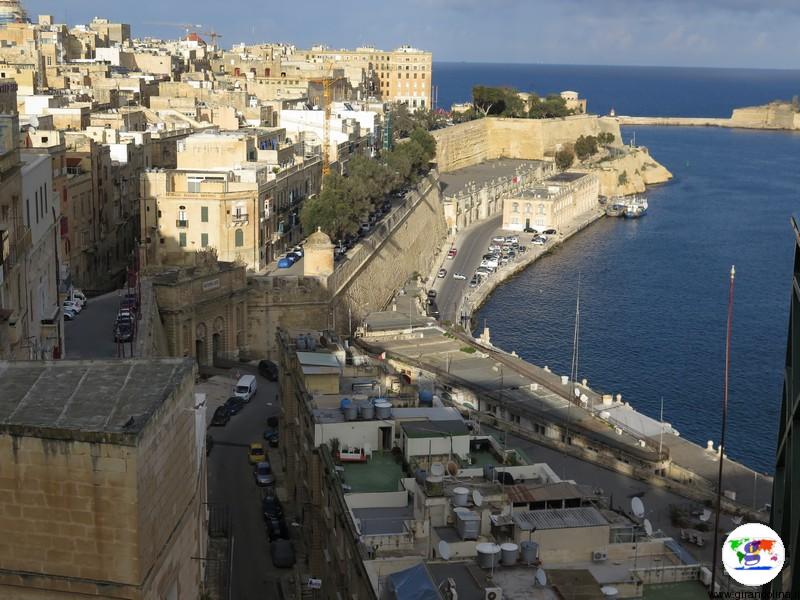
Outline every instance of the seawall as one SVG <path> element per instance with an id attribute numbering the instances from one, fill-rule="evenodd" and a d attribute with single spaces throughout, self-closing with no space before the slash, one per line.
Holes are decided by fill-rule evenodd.
<path id="1" fill-rule="evenodd" d="M 700 127 L 716 127 L 769 130 L 800 130 L 800 112 L 796 112 L 792 104 L 784 102 L 774 102 L 766 105 L 738 108 L 733 110 L 731 117 L 727 118 L 693 117 L 659 117 L 637 116 L 619 116 L 614 118 L 620 126 L 677 126 Z"/>

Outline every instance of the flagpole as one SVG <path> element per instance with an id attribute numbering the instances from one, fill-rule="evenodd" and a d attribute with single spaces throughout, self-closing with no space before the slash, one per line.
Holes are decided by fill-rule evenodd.
<path id="1" fill-rule="evenodd" d="M 732 327 L 735 269 L 732 265 L 730 272 L 729 294 L 725 354 L 724 387 L 722 410 L 722 423 L 719 447 L 719 466 L 717 486 L 716 509 L 713 542 L 713 555 L 711 581 L 709 596 L 714 598 L 717 564 L 717 557 L 720 550 L 718 546 L 719 524 L 721 505 L 723 469 L 725 446 L 725 438 L 727 419 L 729 384 L 730 350 Z"/>

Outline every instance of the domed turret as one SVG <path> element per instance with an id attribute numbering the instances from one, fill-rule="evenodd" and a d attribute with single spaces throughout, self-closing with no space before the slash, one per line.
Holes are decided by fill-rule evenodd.
<path id="1" fill-rule="evenodd" d="M 303 263 L 305 276 L 327 276 L 332 274 L 334 270 L 334 257 L 333 252 L 334 246 L 331 241 L 330 237 L 319 229 L 308 237 L 304 245 L 304 258 Z"/>

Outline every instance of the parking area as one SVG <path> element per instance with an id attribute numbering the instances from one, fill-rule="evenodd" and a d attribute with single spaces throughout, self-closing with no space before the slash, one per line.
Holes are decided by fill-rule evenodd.
<path id="1" fill-rule="evenodd" d="M 125 357 L 130 357 L 132 337 L 125 343 L 118 343 L 115 339 L 115 324 L 123 299 L 122 291 L 118 290 L 107 294 L 87 299 L 87 303 L 73 319 L 65 322 L 65 341 L 66 359 L 95 359 Z"/>

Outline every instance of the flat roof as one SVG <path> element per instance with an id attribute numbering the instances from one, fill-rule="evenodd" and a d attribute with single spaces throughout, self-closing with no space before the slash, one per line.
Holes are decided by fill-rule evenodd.
<path id="1" fill-rule="evenodd" d="M 595 507 L 581 507 L 579 508 L 555 509 L 546 509 L 521 512 L 513 514 L 513 521 L 521 530 L 530 531 L 534 527 L 538 530 L 563 529 L 572 528 L 604 526 L 610 524 Z"/>
<path id="2" fill-rule="evenodd" d="M 490 160 L 452 171 L 439 174 L 443 193 L 447 197 L 452 197 L 465 190 L 472 182 L 479 187 L 493 179 L 510 178 L 516 175 L 518 169 L 531 169 L 546 164 L 545 161 L 537 160 L 513 159 L 504 158 Z"/>
<path id="3" fill-rule="evenodd" d="M 312 352 L 298 351 L 296 353 L 299 363 L 304 366 L 333 367 L 337 369 L 341 368 L 338 360 L 334 354 L 327 352 Z"/>
<path id="4" fill-rule="evenodd" d="M 0 432 L 27 436 L 90 441 L 110 441 L 108 434 L 128 436 L 138 434 L 153 414 L 184 379 L 193 376 L 195 362 L 189 358 L 171 358 L 167 359 L 104 360 L 16 362 L 0 361 Z"/>
<path id="5" fill-rule="evenodd" d="M 401 426 L 407 437 L 414 438 L 447 437 L 469 435 L 470 433 L 463 420 L 440 420 L 436 421 L 428 420 L 423 421 L 411 421 L 403 422 Z"/>
<path id="6" fill-rule="evenodd" d="M 547 182 L 572 182 L 577 180 L 589 174 L 584 172 L 566 171 L 553 175 L 545 180 Z"/>

